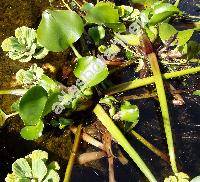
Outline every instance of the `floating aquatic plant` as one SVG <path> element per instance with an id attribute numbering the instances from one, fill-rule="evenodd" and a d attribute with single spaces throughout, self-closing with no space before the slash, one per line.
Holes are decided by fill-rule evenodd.
<path id="1" fill-rule="evenodd" d="M 34 86 L 39 85 L 43 87 L 48 93 L 52 93 L 57 92 L 61 90 L 61 85 L 57 82 L 53 80 L 46 75 L 44 73 L 43 69 L 37 66 L 38 65 L 34 63 L 33 66 L 32 64 L 28 70 L 20 69 L 16 74 L 16 78 L 17 82 L 23 86 L 25 88 L 30 88 Z"/>
<path id="2" fill-rule="evenodd" d="M 15 30 L 15 37 L 12 36 L 12 37 L 7 38 L 3 41 L 1 46 L 3 50 L 4 51 L 9 53 L 6 55 L 10 56 L 8 57 L 14 60 L 18 60 L 21 62 L 27 62 L 31 60 L 33 58 L 32 57 L 36 59 L 41 59 L 45 57 L 48 53 L 48 50 L 41 45 L 37 40 L 37 35 L 35 30 L 31 28 L 25 27 L 27 26 L 23 26 L 18 28 Z"/>
<path id="3" fill-rule="evenodd" d="M 40 150 L 35 150 L 30 154 L 28 155 L 23 158 L 17 159 L 12 165 L 12 173 L 8 174 L 6 178 L 5 179 L 6 182 L 18 182 L 22 181 L 27 182 L 35 181 L 46 182 L 52 181 L 53 182 L 59 182 L 60 178 L 58 172 L 57 172 L 60 168 L 58 163 L 54 161 L 54 162 L 49 163 L 48 160 L 48 153 L 44 151 Z"/>

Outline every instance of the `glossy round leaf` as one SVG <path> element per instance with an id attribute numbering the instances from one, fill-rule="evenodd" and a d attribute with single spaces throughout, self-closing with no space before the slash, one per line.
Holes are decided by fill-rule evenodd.
<path id="1" fill-rule="evenodd" d="M 101 40 L 99 39 L 103 39 L 105 36 L 105 28 L 104 30 L 103 26 L 99 26 L 97 27 L 93 27 L 89 28 L 88 33 L 92 39 L 93 39 L 95 43 L 97 43 Z"/>
<path id="2" fill-rule="evenodd" d="M 24 94 L 24 95 L 21 99 L 19 105 L 19 113 L 24 123 L 24 124 L 29 126 L 32 125 L 36 125 L 41 117 L 46 104 L 48 95 L 47 94 L 46 90 L 43 87 L 39 86 L 34 86 Z"/>
<path id="3" fill-rule="evenodd" d="M 65 49 L 78 40 L 81 36 L 83 32 L 84 27 L 83 22 L 79 15 L 73 11 L 65 10 L 47 10 L 43 12 L 42 19 L 38 28 L 37 32 L 37 36 L 39 43 L 51 51 L 57 52 L 65 50 Z"/>
<path id="4" fill-rule="evenodd" d="M 125 103 L 121 105 L 120 112 L 121 120 L 124 121 L 131 122 L 137 124 L 139 116 L 139 111 L 137 106 L 135 105 L 130 104 L 130 102 L 126 101 L 125 102 Z"/>
<path id="5" fill-rule="evenodd" d="M 36 126 L 26 126 L 23 128 L 22 129 L 20 133 L 23 138 L 27 140 L 34 140 L 40 137 L 42 134 L 43 129 L 44 125 L 42 121 L 40 120 Z"/>
<path id="6" fill-rule="evenodd" d="M 94 7 L 88 10 L 88 11 L 85 18 L 87 22 L 91 23 L 100 24 L 113 23 L 117 23 L 119 21 L 119 17 L 118 10 L 116 9 L 114 9 L 114 7 L 111 3 L 107 2 L 100 2 Z"/>
<path id="7" fill-rule="evenodd" d="M 152 13 L 153 15 L 150 20 L 149 24 L 154 25 L 160 22 L 161 22 L 171 16 L 179 12 L 179 9 L 175 6 L 171 4 L 167 3 L 161 3 L 157 5 L 154 8 Z"/>
<path id="8" fill-rule="evenodd" d="M 121 33 L 126 31 L 126 27 L 124 23 L 119 23 L 121 22 L 117 23 L 106 23 L 105 25 L 110 28 L 113 29 L 114 32 L 118 32 Z"/>
<path id="9" fill-rule="evenodd" d="M 84 82 L 87 86 L 91 87 L 96 85 L 103 81 L 108 75 L 108 69 L 105 63 L 101 60 L 95 57 L 91 56 L 86 56 L 88 57 L 83 57 L 79 59 L 74 70 L 74 72 L 75 76 Z"/>
<path id="10" fill-rule="evenodd" d="M 162 23 L 161 25 L 160 23 L 159 30 L 159 35 L 162 41 L 165 41 L 170 39 L 173 35 L 177 33 L 177 30 L 171 25 L 167 23 Z"/>
<path id="11" fill-rule="evenodd" d="M 193 29 L 189 29 L 187 30 L 179 31 L 177 37 L 178 41 L 178 45 L 181 46 L 182 46 L 188 42 L 192 36 L 194 32 L 194 30 Z"/>
<path id="12" fill-rule="evenodd" d="M 53 109 L 53 105 L 58 102 L 59 102 L 59 96 L 63 94 L 59 92 L 56 92 L 54 93 L 49 96 L 47 101 L 43 112 L 43 116 L 45 116 L 50 113 Z"/>

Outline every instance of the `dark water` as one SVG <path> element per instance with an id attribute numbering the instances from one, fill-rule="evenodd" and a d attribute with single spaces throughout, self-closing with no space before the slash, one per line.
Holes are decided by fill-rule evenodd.
<path id="1" fill-rule="evenodd" d="M 66 131 L 62 131 L 52 130 L 51 132 L 47 130 L 42 138 L 35 142 L 30 142 L 26 141 L 19 136 L 19 131 L 22 125 L 18 117 L 9 122 L 7 126 L 0 130 L 0 181 L 3 181 L 8 172 L 11 172 L 11 165 L 16 159 L 24 156 L 33 150 L 38 148 L 48 151 L 51 159 L 59 162 L 61 166 L 60 174 L 63 174 L 66 166 L 69 153 L 70 139 L 70 134 Z M 200 106 L 199 97 L 186 94 L 182 94 L 186 104 L 183 106 L 174 106 L 169 103 L 170 110 L 171 114 L 177 160 L 181 170 L 187 173 L 192 177 L 196 176 L 200 174 Z M 0 43 L 7 37 L 13 35 L 16 28 L 22 26 L 37 27 L 40 20 L 42 11 L 46 9 L 49 5 L 47 0 L 0 0 Z M 137 104 L 140 110 L 140 121 L 135 130 L 161 150 L 167 152 L 167 148 L 163 131 L 163 125 L 159 109 L 159 105 L 157 101 L 152 99 L 146 99 L 138 101 L 131 101 Z M 108 177 L 108 168 L 107 159 L 102 159 L 98 165 L 92 167 L 86 167 L 75 165 L 73 170 L 72 179 L 73 182 L 107 181 Z M 129 140 L 139 153 L 159 181 L 163 181 L 164 177 L 169 175 L 171 172 L 169 165 L 164 162 L 132 137 L 127 136 Z M 9 88 L 12 86 L 11 82 L 13 74 L 23 67 L 27 67 L 31 64 L 24 64 L 17 62 L 13 62 L 6 57 L 4 53 L 0 50 L 1 57 L 0 64 L 0 89 L 5 88 Z M 128 165 L 122 166 L 116 159 L 115 164 L 115 172 L 117 181 L 122 182 L 142 182 L 146 180 L 134 163 L 130 161 Z M 199 74 L 171 81 L 177 89 L 200 89 Z M 198 2 L 194 0 L 183 0 L 180 7 L 193 15 L 198 15 L 199 13 L 195 4 Z M 55 65 L 66 60 L 66 53 L 61 54 L 52 54 L 46 57 L 44 62 L 49 62 Z M 0 106 L 9 113 L 9 105 L 17 98 L 5 96 L 0 98 Z M 132 74 L 132 67 L 120 73 L 122 77 L 121 81 L 126 81 Z M 187 85 L 181 84 L 183 80 Z M 131 94 L 132 90 L 127 93 Z"/>

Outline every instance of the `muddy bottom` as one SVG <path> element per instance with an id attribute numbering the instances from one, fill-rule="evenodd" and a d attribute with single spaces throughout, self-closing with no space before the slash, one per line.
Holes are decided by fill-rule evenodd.
<path id="1" fill-rule="evenodd" d="M 0 181 L 4 181 L 8 172 L 11 172 L 11 165 L 17 159 L 26 155 L 35 149 L 41 149 L 48 152 L 50 160 L 57 160 L 61 167 L 59 174 L 63 177 L 67 162 L 70 152 L 72 136 L 68 130 L 63 131 L 53 128 L 47 124 L 43 136 L 36 141 L 27 141 L 21 138 L 19 132 L 23 124 L 19 117 L 15 117 L 7 121 L 7 125 L 0 130 Z M 199 150 L 200 146 L 200 98 L 186 93 L 182 94 L 185 101 L 185 106 L 173 106 L 172 99 L 169 94 L 169 104 L 172 121 L 173 130 L 175 142 L 175 147 L 179 169 L 187 173 L 192 177 L 196 176 L 200 174 L 200 154 Z M 16 28 L 23 25 L 36 28 L 41 18 L 42 11 L 48 8 L 49 4 L 47 0 L 0 0 L 0 43 L 6 38 L 13 35 Z M 130 102 L 137 104 L 140 110 L 140 121 L 135 130 L 145 138 L 161 150 L 167 153 L 167 149 L 161 115 L 159 108 L 159 103 L 154 99 L 144 99 Z M 73 169 L 72 178 L 72 182 L 108 181 L 108 168 L 107 159 L 102 159 L 97 162 L 86 166 L 75 165 Z M 164 177 L 171 174 L 170 166 L 150 151 L 135 139 L 133 137 L 127 136 L 129 140 L 155 175 L 159 182 L 163 181 Z M 34 61 L 27 63 L 21 63 L 10 60 L 0 49 L 0 89 L 8 89 L 16 86 L 14 80 L 14 74 L 20 69 L 29 67 Z M 129 181 L 133 182 L 138 181 L 142 182 L 146 180 L 143 175 L 134 163 L 129 158 L 129 163 L 123 167 L 116 159 L 114 163 L 115 168 L 116 180 L 120 182 Z M 182 78 L 171 81 L 177 89 L 187 90 L 200 89 L 199 73 L 190 77 L 186 76 Z M 42 61 L 37 64 L 42 65 L 48 62 L 57 68 L 67 61 L 67 52 L 62 53 L 51 53 Z M 0 96 L 0 106 L 5 112 L 10 113 L 10 105 L 18 98 L 13 96 Z M 126 81 L 133 75 L 131 66 L 120 74 L 122 78 L 118 78 L 118 82 Z M 99 150 L 86 145 L 83 141 L 80 146 L 81 150 L 80 153 L 86 150 Z M 184 5 L 184 0 L 181 7 L 188 11 L 188 7 L 193 5 L 196 1 L 188 1 L 188 6 Z M 124 95 L 135 93 L 140 93 L 141 89 L 124 93 Z M 194 8 L 191 8 L 192 14 L 193 13 Z M 182 84 L 183 80 L 185 84 Z M 50 76 L 55 76 L 55 74 Z"/>

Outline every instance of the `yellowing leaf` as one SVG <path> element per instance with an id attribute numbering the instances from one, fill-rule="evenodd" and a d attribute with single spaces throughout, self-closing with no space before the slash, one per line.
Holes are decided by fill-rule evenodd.
<path id="1" fill-rule="evenodd" d="M 165 41 L 170 39 L 173 35 L 177 33 L 177 30 L 171 25 L 167 23 L 162 23 L 161 25 L 160 23 L 159 30 L 159 35 L 162 41 Z"/>
<path id="2" fill-rule="evenodd" d="M 194 32 L 194 30 L 193 29 L 189 29 L 187 30 L 179 31 L 177 37 L 179 46 L 181 46 L 185 44 L 189 41 L 192 36 Z"/>

